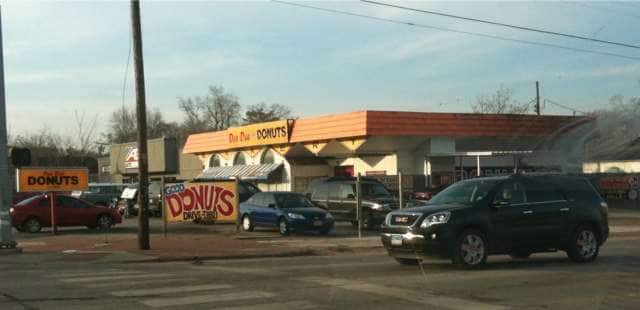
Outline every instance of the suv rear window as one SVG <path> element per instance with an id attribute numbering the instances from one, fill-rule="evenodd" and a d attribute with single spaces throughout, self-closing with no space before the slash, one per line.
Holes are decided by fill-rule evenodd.
<path id="1" fill-rule="evenodd" d="M 598 203 L 602 200 L 597 192 L 589 182 L 588 180 L 580 178 L 567 178 L 562 181 L 562 187 L 566 196 L 567 200 L 573 202 L 593 202 Z"/>
<path id="2" fill-rule="evenodd" d="M 524 184 L 526 191 L 527 202 L 544 202 L 564 200 L 562 194 L 554 184 L 549 182 L 549 180 L 534 178 L 536 179 L 525 180 Z"/>

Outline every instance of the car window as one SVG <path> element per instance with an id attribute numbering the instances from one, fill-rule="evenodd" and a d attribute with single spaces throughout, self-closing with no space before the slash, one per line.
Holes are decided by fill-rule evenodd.
<path id="1" fill-rule="evenodd" d="M 319 184 L 313 192 L 312 197 L 311 195 L 312 200 L 327 200 L 328 196 L 328 184 L 324 183 L 323 184 Z"/>
<path id="2" fill-rule="evenodd" d="M 494 204 L 499 204 L 503 203 L 511 205 L 524 203 L 527 201 L 524 187 L 521 183 L 517 182 L 508 182 L 501 185 L 496 192 L 493 200 Z"/>
<path id="3" fill-rule="evenodd" d="M 464 204 L 471 205 L 485 198 L 493 187 L 495 186 L 497 181 L 493 180 L 469 180 L 467 181 L 463 181 L 453 184 L 434 196 L 429 202 L 429 204 Z"/>
<path id="4" fill-rule="evenodd" d="M 599 203 L 603 200 L 588 180 L 580 178 L 567 178 L 562 180 L 562 187 L 564 191 L 566 197 L 568 201 L 574 202 L 589 203 Z"/>
<path id="5" fill-rule="evenodd" d="M 277 202 L 277 206 L 281 208 L 294 208 L 313 207 L 313 205 L 307 198 L 302 195 L 296 194 L 281 194 L 275 195 Z"/>
<path id="6" fill-rule="evenodd" d="M 39 199 L 43 197 L 44 196 L 38 195 L 23 200 L 16 204 L 16 206 L 20 206 L 27 205 L 33 202 L 34 201 Z M 48 199 L 44 199 L 42 200 L 48 201 Z"/>
<path id="7" fill-rule="evenodd" d="M 51 203 L 50 204 L 50 199 L 46 198 L 44 198 L 40 200 L 37 205 L 39 207 L 45 208 L 50 207 Z M 36 197 L 34 198 L 38 198 L 40 197 Z"/>
<path id="8" fill-rule="evenodd" d="M 336 200 L 340 199 L 340 195 L 339 197 L 340 191 L 340 184 L 336 183 L 329 183 L 328 190 L 328 198 L 331 200 Z"/>
<path id="9" fill-rule="evenodd" d="M 344 200 L 350 199 L 354 199 L 355 197 L 355 184 L 339 184 L 338 191 L 338 198 Z"/>
<path id="10" fill-rule="evenodd" d="M 57 204 L 60 206 L 68 208 L 84 208 L 88 206 L 84 204 L 80 201 L 69 197 L 62 196 L 58 196 L 60 197 L 56 197 Z"/>
<path id="11" fill-rule="evenodd" d="M 532 202 L 530 203 L 564 200 L 564 198 L 558 188 L 551 183 L 541 179 L 533 179 L 529 180 L 525 180 L 527 202 Z"/>
<path id="12" fill-rule="evenodd" d="M 373 198 L 386 197 L 392 196 L 382 184 L 378 183 L 362 183 L 361 186 L 362 193 L 363 197 Z M 355 185 L 354 183 L 354 187 L 355 189 Z"/>
<path id="13" fill-rule="evenodd" d="M 263 196 L 265 195 L 258 193 L 254 195 L 246 202 L 258 206 L 262 206 L 264 205 L 263 200 L 264 202 Z"/>
<path id="14" fill-rule="evenodd" d="M 263 197 L 264 201 L 263 202 L 263 206 L 267 207 L 272 204 L 275 205 L 277 205 L 273 194 L 264 194 Z"/>

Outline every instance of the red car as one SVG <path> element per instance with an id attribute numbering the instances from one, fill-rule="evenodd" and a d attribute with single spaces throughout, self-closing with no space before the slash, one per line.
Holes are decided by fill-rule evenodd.
<path id="1" fill-rule="evenodd" d="M 119 213 L 115 209 L 106 207 L 96 206 L 88 202 L 66 195 L 56 195 L 56 222 L 57 226 L 86 226 L 91 229 L 95 228 L 108 229 L 116 223 L 121 223 L 122 219 Z M 40 231 L 42 227 L 51 227 L 51 217 L 50 198 L 46 195 L 38 195 L 19 202 L 10 210 L 13 226 L 18 230 L 33 233 Z"/>

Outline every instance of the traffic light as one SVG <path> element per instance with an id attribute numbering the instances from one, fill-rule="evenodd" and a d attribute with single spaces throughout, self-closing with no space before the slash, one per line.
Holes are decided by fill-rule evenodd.
<path id="1" fill-rule="evenodd" d="M 27 148 L 11 147 L 9 153 L 11 162 L 14 167 L 18 167 L 29 166 L 31 163 L 31 151 Z"/>

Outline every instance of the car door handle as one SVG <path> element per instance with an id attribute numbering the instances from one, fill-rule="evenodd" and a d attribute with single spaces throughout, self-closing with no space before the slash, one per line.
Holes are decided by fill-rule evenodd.
<path id="1" fill-rule="evenodd" d="M 533 214 L 533 211 L 529 210 L 524 211 L 522 213 L 526 215 Z"/>
<path id="2" fill-rule="evenodd" d="M 571 209 L 569 208 L 562 208 L 558 210 L 561 212 L 567 212 Z"/>

